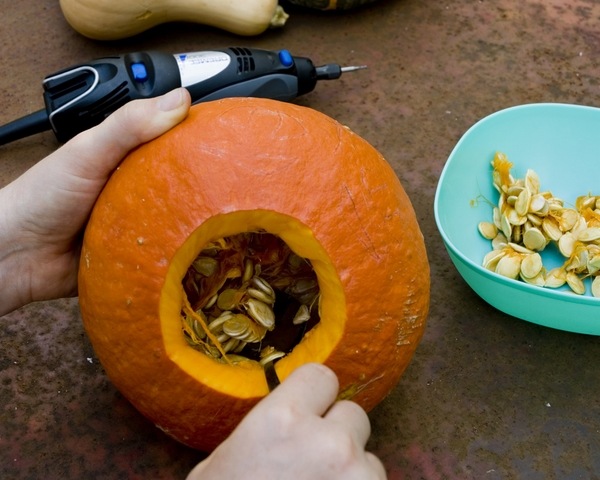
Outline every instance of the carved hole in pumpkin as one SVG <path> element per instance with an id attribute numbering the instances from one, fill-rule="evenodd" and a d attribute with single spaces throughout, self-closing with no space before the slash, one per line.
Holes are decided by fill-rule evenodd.
<path id="1" fill-rule="evenodd" d="M 319 323 L 319 283 L 310 261 L 295 254 L 279 236 L 263 231 L 241 233 L 217 239 L 204 246 L 186 272 L 182 282 L 187 299 L 182 314 L 182 327 L 185 338 L 190 346 L 218 362 L 232 364 L 250 359 L 264 364 L 282 357 L 291 351 L 314 326 Z"/>

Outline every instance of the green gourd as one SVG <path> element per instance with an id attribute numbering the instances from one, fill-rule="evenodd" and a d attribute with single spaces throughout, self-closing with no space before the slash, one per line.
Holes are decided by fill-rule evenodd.
<path id="1" fill-rule="evenodd" d="M 376 0 L 289 0 L 290 3 L 297 5 L 320 10 L 346 10 L 354 8 L 374 2 Z"/>

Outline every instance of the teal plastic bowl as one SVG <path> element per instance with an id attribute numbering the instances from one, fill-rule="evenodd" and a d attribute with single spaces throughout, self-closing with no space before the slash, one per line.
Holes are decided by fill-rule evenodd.
<path id="1" fill-rule="evenodd" d="M 497 112 L 481 120 L 469 129 L 454 148 L 444 168 L 437 187 L 434 204 L 435 220 L 452 262 L 469 286 L 488 303 L 501 311 L 520 319 L 557 329 L 585 334 L 600 335 L 600 298 L 592 297 L 588 280 L 586 295 L 576 295 L 566 287 L 555 289 L 535 286 L 501 276 L 482 267 L 483 256 L 491 250 L 490 241 L 483 238 L 476 229 L 480 220 L 492 221 L 492 205 L 497 205 L 498 194 L 492 185 L 490 164 L 496 151 L 504 152 L 513 164 L 512 174 L 516 178 L 522 178 L 529 167 L 540 176 L 541 190 L 548 190 L 573 205 L 577 196 L 589 193 L 600 194 L 600 108 L 561 104 L 532 104 L 514 107 Z M 549 269 L 562 264 L 564 260 L 555 248 L 549 246 L 542 253 L 545 267 Z"/>

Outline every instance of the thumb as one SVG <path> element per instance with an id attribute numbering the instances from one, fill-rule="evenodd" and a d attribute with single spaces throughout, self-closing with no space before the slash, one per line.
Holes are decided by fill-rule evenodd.
<path id="1" fill-rule="evenodd" d="M 47 158 L 53 162 L 62 161 L 61 168 L 77 177 L 92 180 L 101 180 L 106 179 L 126 154 L 139 145 L 160 136 L 185 118 L 189 110 L 191 101 L 189 93 L 185 88 L 179 88 L 159 97 L 129 102 L 109 116 L 106 120 L 97 126 L 78 135 L 64 145 L 58 158 Z"/>

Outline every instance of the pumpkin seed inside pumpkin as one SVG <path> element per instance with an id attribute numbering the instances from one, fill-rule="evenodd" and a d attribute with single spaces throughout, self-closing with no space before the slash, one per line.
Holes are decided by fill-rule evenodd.
<path id="1" fill-rule="evenodd" d="M 241 359 L 255 360 L 263 365 L 286 355 L 300 342 L 303 336 L 319 322 L 319 287 L 316 275 L 309 260 L 297 256 L 282 239 L 270 233 L 261 231 L 244 233 L 218 239 L 205 246 L 188 269 L 182 283 L 186 295 L 182 312 L 182 332 L 190 346 L 219 362 L 234 364 Z"/>

